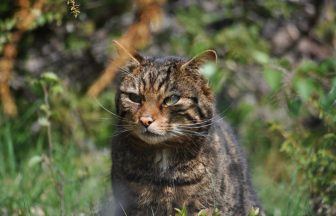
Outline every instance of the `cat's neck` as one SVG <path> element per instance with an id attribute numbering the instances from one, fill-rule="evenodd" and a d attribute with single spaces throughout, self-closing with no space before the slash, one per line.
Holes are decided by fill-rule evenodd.
<path id="1" fill-rule="evenodd" d="M 128 172 L 129 176 L 134 179 L 139 178 L 149 178 L 153 181 L 157 181 L 161 185 L 167 183 L 167 185 L 174 183 L 175 184 L 186 184 L 202 177 L 204 173 L 204 164 L 207 164 L 210 159 L 207 155 L 208 149 L 211 145 L 211 141 L 198 139 L 192 140 L 187 146 L 186 142 L 184 146 L 177 146 L 175 142 L 168 145 L 157 146 L 141 143 L 144 142 L 135 137 L 128 136 L 119 137 L 119 142 L 114 142 L 116 145 L 112 148 L 112 152 L 115 152 L 114 160 L 118 161 L 124 171 Z M 187 171 L 190 175 L 186 175 Z"/>
<path id="2" fill-rule="evenodd" d="M 212 142 L 207 138 L 199 138 L 192 139 L 180 140 L 177 142 L 168 141 L 164 143 L 160 144 L 148 144 L 138 138 L 133 136 L 129 136 L 128 139 L 129 142 L 122 142 L 125 144 L 127 143 L 127 147 L 125 147 L 134 157 L 138 157 L 154 165 L 162 171 L 168 170 L 168 167 L 175 163 L 179 163 L 182 164 L 199 157 L 202 153 Z"/>
<path id="3" fill-rule="evenodd" d="M 179 139 L 165 141 L 161 143 L 154 144 L 150 144 L 131 134 L 125 139 L 128 139 L 124 141 L 130 144 L 131 147 L 136 149 L 140 151 L 153 151 L 154 153 L 157 151 L 175 152 L 177 151 L 181 152 L 186 151 L 190 151 L 194 152 L 201 149 L 206 143 L 209 143 L 209 137 L 191 137 L 177 138 Z"/>

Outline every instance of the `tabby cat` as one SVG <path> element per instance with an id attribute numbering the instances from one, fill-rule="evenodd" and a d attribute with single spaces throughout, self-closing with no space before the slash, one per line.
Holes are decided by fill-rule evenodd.
<path id="1" fill-rule="evenodd" d="M 209 215 L 216 211 L 221 215 L 247 215 L 251 209 L 256 209 L 260 208 L 250 182 L 245 158 L 229 126 L 216 114 L 214 96 L 206 81 L 199 72 L 200 67 L 207 61 L 216 60 L 216 55 L 214 51 L 209 50 L 189 60 L 181 57 L 143 57 L 138 54 L 131 56 L 132 62 L 128 67 L 128 72 L 123 71 L 116 98 L 117 113 L 120 118 L 118 133 L 112 141 L 112 184 L 116 205 L 115 215 L 143 216 L 148 215 L 175 215 L 176 209 L 186 208 L 189 215 L 197 215 L 201 210 Z"/>

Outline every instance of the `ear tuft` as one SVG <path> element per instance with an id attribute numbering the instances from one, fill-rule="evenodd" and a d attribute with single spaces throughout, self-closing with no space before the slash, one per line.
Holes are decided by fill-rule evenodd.
<path id="1" fill-rule="evenodd" d="M 184 69 L 191 66 L 198 67 L 199 67 L 204 64 L 210 61 L 215 61 L 213 62 L 217 63 L 217 55 L 215 51 L 213 50 L 207 50 L 197 55 L 191 59 L 187 62 L 183 64 L 180 68 L 182 70 L 186 70 Z"/>
<path id="2" fill-rule="evenodd" d="M 127 49 L 127 48 L 117 41 L 115 40 L 113 40 L 113 43 L 116 45 L 118 53 L 119 53 L 119 55 L 125 54 L 130 58 L 139 66 L 141 65 L 141 63 L 144 59 L 140 54 L 132 50 Z M 132 54 L 133 53 L 135 54 Z"/>

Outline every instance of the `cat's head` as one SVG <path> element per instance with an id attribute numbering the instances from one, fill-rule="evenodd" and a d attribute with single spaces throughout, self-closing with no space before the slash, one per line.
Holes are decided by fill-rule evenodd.
<path id="1" fill-rule="evenodd" d="M 216 52 L 209 50 L 191 59 L 187 59 L 179 57 L 142 57 L 138 54 L 132 56 L 133 62 L 128 71 L 123 73 L 116 98 L 117 112 L 122 118 L 121 124 L 123 128 L 146 143 L 154 145 L 183 137 L 199 138 L 206 134 L 214 113 L 214 98 L 206 80 L 202 76 L 199 71 L 201 65 L 210 60 L 216 60 Z"/>

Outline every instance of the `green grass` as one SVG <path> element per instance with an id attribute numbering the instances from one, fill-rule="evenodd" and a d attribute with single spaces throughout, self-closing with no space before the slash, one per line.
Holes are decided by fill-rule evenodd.
<path id="1" fill-rule="evenodd" d="M 90 214 L 97 210 L 98 205 L 102 197 L 110 190 L 109 173 L 110 163 L 108 150 L 99 150 L 82 151 L 72 144 L 64 144 L 54 143 L 52 156 L 48 156 L 42 142 L 37 139 L 37 143 L 29 142 L 29 138 L 24 144 L 37 146 L 19 157 L 14 153 L 20 151 L 20 146 L 15 144 L 14 132 L 9 124 L 5 124 L 5 127 L 1 127 L 0 134 L 0 149 L 5 151 L 0 152 L 1 161 L 0 166 L 1 173 L 0 178 L 0 214 L 11 215 L 15 214 L 24 215 L 35 215 L 41 212 L 47 215 L 66 215 L 83 213 Z"/>
<path id="2" fill-rule="evenodd" d="M 270 173 L 267 174 L 263 169 L 263 167 L 258 167 L 253 174 L 254 184 L 264 209 L 267 215 L 282 216 L 292 216 L 309 215 L 313 215 L 311 207 L 309 204 L 308 196 L 305 190 L 298 185 L 296 185 L 296 176 L 294 173 L 291 177 L 292 181 L 291 182 L 283 181 L 276 181 L 272 179 Z"/>

